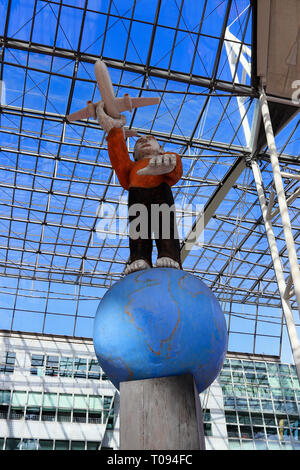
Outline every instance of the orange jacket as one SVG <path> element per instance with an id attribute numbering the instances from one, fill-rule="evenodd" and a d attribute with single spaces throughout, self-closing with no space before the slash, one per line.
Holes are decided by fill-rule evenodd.
<path id="1" fill-rule="evenodd" d="M 130 159 L 123 133 L 122 128 L 114 128 L 110 130 L 107 138 L 109 155 L 112 166 L 116 172 L 119 181 L 122 187 L 127 190 L 131 187 L 153 188 L 159 186 L 161 183 L 166 182 L 171 186 L 177 183 L 182 176 L 183 171 L 180 157 L 176 154 L 177 164 L 173 171 L 169 173 L 161 175 L 141 175 L 137 174 L 137 171 L 147 166 L 149 162 L 150 158 L 146 158 L 142 160 L 135 162 Z"/>

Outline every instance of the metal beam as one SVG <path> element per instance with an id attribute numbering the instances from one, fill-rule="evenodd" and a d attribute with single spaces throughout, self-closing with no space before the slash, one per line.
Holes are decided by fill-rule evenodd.
<path id="1" fill-rule="evenodd" d="M 284 277 L 280 256 L 277 245 L 271 222 L 267 217 L 268 205 L 265 196 L 262 177 L 258 164 L 254 159 L 251 163 L 252 169 L 254 176 L 263 217 L 264 222 L 272 259 L 281 299 L 282 308 L 285 318 L 291 347 L 298 376 L 300 380 L 300 343 L 297 332 L 290 303 L 285 295 L 286 291 L 286 283 Z"/>
<path id="2" fill-rule="evenodd" d="M 223 80 L 217 79 L 212 83 L 211 78 L 175 71 L 149 66 L 146 70 L 144 65 L 127 61 L 120 60 L 102 57 L 107 66 L 121 70 L 135 73 L 141 75 L 146 75 L 167 80 L 173 80 L 177 82 L 185 83 L 206 88 L 210 90 L 218 90 L 243 96 L 247 96 L 258 97 L 258 92 L 249 86 L 236 84 Z M 52 56 L 64 58 L 70 60 L 94 64 L 99 57 L 96 55 L 89 54 L 82 52 L 72 51 L 68 49 L 53 47 L 35 43 L 31 43 L 27 41 L 0 36 L 0 41 L 3 41 L 4 47 L 9 48 L 16 49 L 34 53 L 44 54 Z"/>
<path id="3" fill-rule="evenodd" d="M 226 174 L 220 184 L 211 197 L 205 206 L 202 213 L 199 214 L 191 230 L 184 241 L 181 248 L 181 261 L 183 263 L 197 241 L 199 237 L 218 208 L 232 187 L 246 167 L 246 163 L 245 158 L 238 158 Z"/>

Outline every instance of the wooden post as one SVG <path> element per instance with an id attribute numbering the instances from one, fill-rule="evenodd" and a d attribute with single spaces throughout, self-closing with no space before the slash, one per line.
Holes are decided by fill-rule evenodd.
<path id="1" fill-rule="evenodd" d="M 124 382 L 120 383 L 120 450 L 205 450 L 205 442 L 201 406 L 198 392 L 195 386 L 193 375 L 184 375 Z"/>

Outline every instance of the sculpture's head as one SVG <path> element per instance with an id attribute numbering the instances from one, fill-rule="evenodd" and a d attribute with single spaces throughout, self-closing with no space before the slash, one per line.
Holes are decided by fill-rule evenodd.
<path id="1" fill-rule="evenodd" d="M 163 149 L 158 142 L 154 136 L 148 135 L 149 136 L 140 137 L 136 142 L 133 154 L 135 162 L 136 161 L 142 160 L 142 159 L 161 154 L 163 153 Z"/>

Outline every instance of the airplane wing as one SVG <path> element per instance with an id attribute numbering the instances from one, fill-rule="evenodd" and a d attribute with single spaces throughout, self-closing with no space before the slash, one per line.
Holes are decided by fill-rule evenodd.
<path id="1" fill-rule="evenodd" d="M 98 103 L 95 104 L 91 102 L 87 102 L 88 106 L 85 108 L 75 112 L 67 116 L 66 117 L 69 122 L 83 119 L 87 119 L 90 117 L 96 118 L 96 113 L 95 108 L 97 104 Z"/>
<path id="2" fill-rule="evenodd" d="M 160 102 L 160 98 L 158 97 L 129 97 L 125 95 L 125 97 L 121 98 L 115 98 L 115 102 L 120 113 L 121 112 L 131 110 L 131 108 L 135 108 L 158 104 Z"/>

